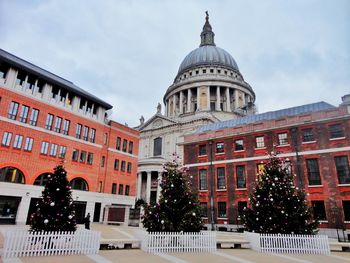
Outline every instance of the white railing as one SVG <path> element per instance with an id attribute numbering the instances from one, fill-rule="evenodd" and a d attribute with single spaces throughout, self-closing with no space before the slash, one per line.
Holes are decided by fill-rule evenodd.
<path id="1" fill-rule="evenodd" d="M 148 233 L 146 232 L 141 235 L 141 249 L 149 253 L 158 253 L 181 252 L 212 252 L 216 251 L 216 232 L 204 231 L 199 232 L 152 232 Z"/>
<path id="2" fill-rule="evenodd" d="M 61 255 L 84 254 L 94 254 L 98 253 L 100 242 L 100 232 L 85 230 L 78 230 L 75 232 L 31 232 L 24 230 L 18 230 L 14 231 L 6 231 L 2 258 L 8 258 L 30 256 L 40 256 Z"/>
<path id="3" fill-rule="evenodd" d="M 247 232 L 244 232 L 244 236 L 250 243 L 252 249 L 260 252 L 273 253 L 281 253 L 304 254 L 319 254 L 330 255 L 330 248 L 328 238 L 328 236 L 324 235 L 305 235 L 283 234 L 263 234 Z"/>

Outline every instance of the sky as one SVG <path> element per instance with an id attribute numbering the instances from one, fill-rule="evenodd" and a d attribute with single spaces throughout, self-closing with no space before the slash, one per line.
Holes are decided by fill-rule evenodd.
<path id="1" fill-rule="evenodd" d="M 163 0 L 22 0 L 0 0 L 0 48 L 73 82 L 74 84 L 99 97 L 113 106 L 111 119 L 132 127 L 137 126 L 141 115 L 147 120 L 155 114 L 158 102 L 162 102 L 166 90 L 173 82 L 182 61 L 188 53 L 200 45 L 200 34 L 205 21 L 205 10 L 209 11 L 211 25 L 215 34 L 215 43 L 233 56 L 246 82 L 250 84 L 256 95 L 256 105 L 259 113 L 321 101 L 325 101 L 335 106 L 340 105 L 342 96 L 350 93 L 350 1 L 346 0 L 255 0 L 223 0 L 219 1 L 199 0 L 181 0 L 177 1 Z"/>

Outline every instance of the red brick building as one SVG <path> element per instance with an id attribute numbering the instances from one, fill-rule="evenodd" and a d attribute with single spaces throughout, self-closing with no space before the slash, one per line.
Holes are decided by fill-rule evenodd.
<path id="1" fill-rule="evenodd" d="M 349 168 L 350 152 L 350 95 L 345 95 L 341 105 L 337 107 L 321 102 L 270 112 L 245 117 L 203 126 L 194 133 L 185 137 L 184 148 L 184 164 L 189 167 L 190 173 L 193 177 L 193 184 L 199 193 L 199 197 L 203 210 L 203 216 L 207 224 L 215 223 L 222 227 L 230 228 L 240 223 L 239 215 L 247 204 L 249 196 L 252 193 L 260 166 L 267 160 L 269 152 L 276 151 L 290 163 L 290 170 L 295 175 L 295 185 L 308 193 L 308 199 L 321 223 L 321 227 L 333 228 L 350 227 L 350 172 Z"/>
<path id="2" fill-rule="evenodd" d="M 129 207 L 133 205 L 136 193 L 136 180 L 139 137 L 138 131 L 113 121 L 107 120 L 107 112 L 112 106 L 68 81 L 0 49 L 0 134 L 1 138 L 0 153 L 0 222 L 10 222 L 25 223 L 30 213 L 35 207 L 36 200 L 41 195 L 42 187 L 48 175 L 58 163 L 64 162 L 73 190 L 73 196 L 76 206 L 78 221 L 89 211 L 94 221 L 98 222 L 103 220 L 103 208 L 108 205 L 118 205 L 122 207 Z"/>

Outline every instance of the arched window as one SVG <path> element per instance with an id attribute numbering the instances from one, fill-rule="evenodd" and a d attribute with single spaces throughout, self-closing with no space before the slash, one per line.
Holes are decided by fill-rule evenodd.
<path id="1" fill-rule="evenodd" d="M 153 156 L 158 156 L 162 155 L 162 138 L 158 137 L 159 138 L 155 138 L 154 141 Z"/>
<path id="2" fill-rule="evenodd" d="M 8 166 L 9 167 L 4 167 L 0 169 L 0 182 L 4 182 L 17 183 L 23 184 L 25 183 L 25 179 L 24 175 L 22 171 L 14 167 Z"/>
<path id="3" fill-rule="evenodd" d="M 69 183 L 71 184 L 71 188 L 76 190 L 89 191 L 88 189 L 88 185 L 86 181 L 84 179 L 80 178 L 75 178 Z"/>
<path id="4" fill-rule="evenodd" d="M 48 175 L 52 175 L 52 173 L 44 173 L 40 175 L 35 179 L 34 184 L 34 185 L 45 186 L 48 180 Z"/>

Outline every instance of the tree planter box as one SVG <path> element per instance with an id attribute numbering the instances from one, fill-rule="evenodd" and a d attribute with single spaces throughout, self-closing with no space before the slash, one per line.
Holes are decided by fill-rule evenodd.
<path id="1" fill-rule="evenodd" d="M 330 248 L 328 238 L 328 236 L 324 235 L 304 235 L 282 234 L 263 234 L 248 232 L 244 232 L 244 236 L 250 243 L 252 249 L 256 251 L 268 253 L 280 253 L 303 254 L 319 254 L 330 255 Z"/>
<path id="2" fill-rule="evenodd" d="M 30 232 L 26 230 L 19 230 L 15 231 L 9 231 L 6 233 L 3 251 L 3 258 L 7 258 L 31 256 L 69 255 L 78 254 L 94 254 L 98 253 L 100 242 L 100 232 L 85 230 L 78 230 L 75 232 Z"/>
<path id="3" fill-rule="evenodd" d="M 181 252 L 212 252 L 216 251 L 216 232 L 206 231 L 202 231 L 200 232 L 149 232 L 151 233 L 144 232 L 140 233 L 141 243 L 141 249 L 146 252 L 151 253 L 158 253 Z"/>

